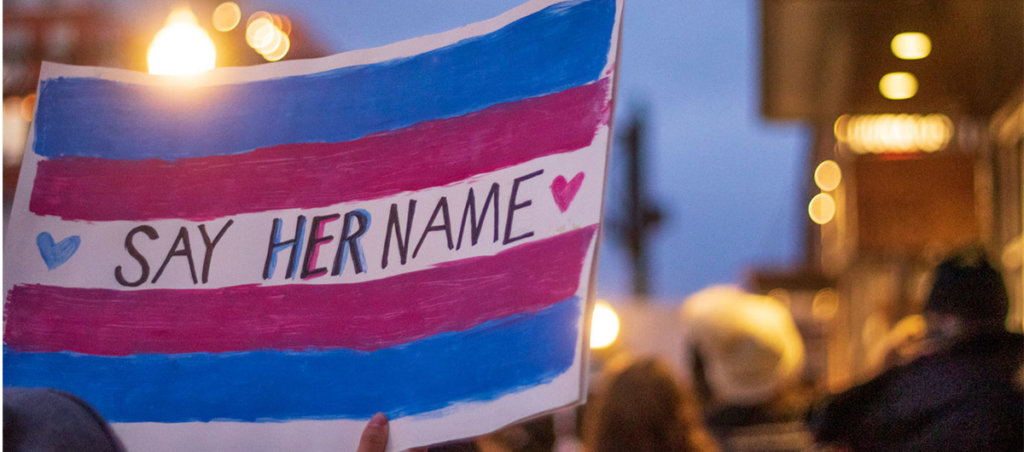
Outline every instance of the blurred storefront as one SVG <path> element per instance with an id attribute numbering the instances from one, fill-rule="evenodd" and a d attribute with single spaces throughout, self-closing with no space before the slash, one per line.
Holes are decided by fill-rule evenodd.
<path id="1" fill-rule="evenodd" d="M 1024 325 L 1024 287 L 1022 283 L 1022 173 L 1024 169 L 1024 2 L 1018 0 L 940 1 L 901 0 L 885 2 L 762 0 L 762 114 L 767 120 L 807 122 L 815 133 L 808 152 L 805 197 L 808 207 L 803 269 L 780 276 L 765 271 L 753 276 L 752 285 L 764 292 L 780 288 L 793 295 L 793 313 L 823 341 L 815 359 L 828 388 L 839 389 L 870 374 L 883 340 L 901 318 L 919 311 L 928 290 L 930 270 L 949 249 L 971 242 L 982 242 L 994 257 L 1000 258 L 1011 295 L 1010 329 L 1020 331 Z M 828 294 L 835 302 L 821 301 Z"/>

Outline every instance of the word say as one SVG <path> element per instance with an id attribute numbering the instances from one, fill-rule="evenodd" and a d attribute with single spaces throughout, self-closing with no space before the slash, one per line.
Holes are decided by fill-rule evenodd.
<path id="1" fill-rule="evenodd" d="M 150 270 L 149 260 L 140 251 L 136 245 L 136 240 L 147 240 L 155 241 L 162 238 L 154 227 L 144 224 L 130 230 L 125 238 L 124 246 L 130 256 L 135 259 L 139 266 L 138 277 L 130 281 L 125 275 L 126 271 L 120 264 L 115 268 L 114 275 L 117 282 L 123 286 L 130 287 L 138 287 L 149 280 Z M 158 281 L 173 258 L 178 257 L 183 257 L 190 273 L 193 284 L 199 284 L 193 255 L 192 242 L 188 229 L 182 225 L 175 237 L 158 269 L 150 282 L 154 284 Z M 201 236 L 204 248 L 202 264 L 201 280 L 204 284 L 208 282 L 214 249 L 234 221 L 229 219 L 212 237 L 208 231 L 205 224 L 198 225 L 198 230 Z"/>

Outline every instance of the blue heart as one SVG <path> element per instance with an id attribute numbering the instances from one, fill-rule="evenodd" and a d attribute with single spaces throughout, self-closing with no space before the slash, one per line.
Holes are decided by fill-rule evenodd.
<path id="1" fill-rule="evenodd" d="M 42 232 L 37 237 L 36 242 L 42 258 L 49 269 L 52 270 L 58 267 L 67 261 L 77 250 L 81 242 L 80 237 L 76 235 L 68 237 L 55 244 L 53 237 L 47 232 Z"/>

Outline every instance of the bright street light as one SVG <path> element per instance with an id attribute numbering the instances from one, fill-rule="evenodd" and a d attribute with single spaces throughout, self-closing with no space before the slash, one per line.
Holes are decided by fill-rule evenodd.
<path id="1" fill-rule="evenodd" d="M 606 302 L 602 301 L 598 301 L 595 306 L 592 317 L 590 340 L 590 345 L 591 349 L 601 349 L 609 347 L 616 339 L 619 333 L 620 323 L 618 316 L 612 307 Z"/>
<path id="2" fill-rule="evenodd" d="M 203 29 L 199 27 L 195 16 L 189 8 L 183 7 L 173 11 L 169 16 L 164 27 L 156 34 L 149 48 L 147 58 L 149 72 L 153 74 L 168 75 L 183 75 L 200 73 L 215 67 L 216 51 L 211 39 Z"/>

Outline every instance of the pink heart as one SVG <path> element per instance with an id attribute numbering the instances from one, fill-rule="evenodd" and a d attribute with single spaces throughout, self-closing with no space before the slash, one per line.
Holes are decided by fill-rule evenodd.
<path id="1" fill-rule="evenodd" d="M 584 178 L 584 172 L 579 172 L 568 183 L 562 175 L 557 176 L 553 181 L 550 187 L 553 197 L 557 205 L 562 212 L 567 211 L 578 191 Z"/>

